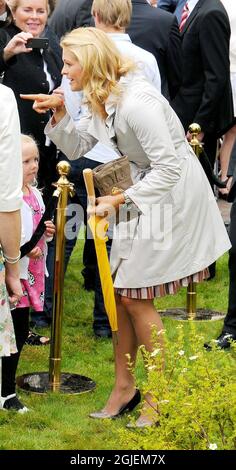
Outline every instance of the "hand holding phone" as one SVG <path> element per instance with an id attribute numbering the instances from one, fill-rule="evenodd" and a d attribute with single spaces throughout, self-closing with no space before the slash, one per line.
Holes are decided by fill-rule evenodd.
<path id="1" fill-rule="evenodd" d="M 31 38 L 29 39 L 28 39 L 26 44 L 26 48 L 39 49 L 47 49 L 49 46 L 49 39 L 47 38 Z"/>

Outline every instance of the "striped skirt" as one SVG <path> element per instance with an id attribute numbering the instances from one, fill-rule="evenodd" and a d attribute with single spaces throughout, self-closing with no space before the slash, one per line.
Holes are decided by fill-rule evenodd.
<path id="1" fill-rule="evenodd" d="M 202 271 L 189 276 L 182 279 L 155 286 L 139 288 L 116 288 L 115 293 L 121 296 L 127 297 L 132 299 L 149 300 L 153 299 L 157 297 L 162 297 L 166 295 L 172 294 L 172 295 L 176 294 L 181 287 L 186 287 L 192 282 L 198 283 L 201 282 L 209 277 L 209 272 L 208 267 Z"/>

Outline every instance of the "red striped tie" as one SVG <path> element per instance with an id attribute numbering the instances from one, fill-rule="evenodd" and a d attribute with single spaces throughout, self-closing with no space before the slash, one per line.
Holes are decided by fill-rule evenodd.
<path id="1" fill-rule="evenodd" d="M 190 13 L 189 10 L 188 4 L 187 2 L 184 6 L 182 13 L 181 19 L 179 27 L 179 29 L 181 32 L 187 20 Z"/>

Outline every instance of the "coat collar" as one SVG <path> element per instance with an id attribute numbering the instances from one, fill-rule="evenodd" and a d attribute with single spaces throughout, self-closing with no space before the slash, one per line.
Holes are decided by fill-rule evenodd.
<path id="1" fill-rule="evenodd" d="M 106 126 L 109 137 L 109 138 L 113 139 L 116 137 L 115 134 L 114 122 L 117 109 L 121 100 L 122 100 L 122 94 L 123 94 L 125 90 L 133 80 L 135 73 L 130 72 L 126 75 L 121 77 L 119 81 L 119 85 L 120 85 L 122 89 L 120 98 L 112 94 L 108 97 L 108 98 L 105 105 L 105 109 L 107 113 L 107 117 L 105 121 L 105 126 Z"/>
<path id="2" fill-rule="evenodd" d="M 107 113 L 107 117 L 104 121 L 98 114 L 93 113 L 88 127 L 88 133 L 90 134 L 103 144 L 116 150 L 116 136 L 114 126 L 114 122 L 117 104 L 112 96 L 110 96 L 107 101 L 105 107 Z"/>
<path id="3" fill-rule="evenodd" d="M 114 120 L 116 111 L 117 103 L 112 95 L 110 95 L 105 105 L 105 109 L 107 113 L 107 117 L 104 121 L 98 114 L 92 114 L 91 120 L 88 128 L 88 132 L 105 145 L 112 146 L 112 141 L 115 137 Z"/>
<path id="4" fill-rule="evenodd" d="M 116 143 L 116 135 L 114 123 L 118 106 L 121 98 L 114 96 L 116 95 L 111 94 L 108 98 L 105 104 L 105 109 L 107 113 L 107 117 L 104 121 L 97 113 L 92 115 L 88 129 L 88 132 L 92 135 L 103 144 L 118 150 Z M 125 76 L 121 77 L 120 82 L 119 82 L 123 89 L 125 89 L 133 79 L 133 75 L 134 74 L 130 73 Z"/>

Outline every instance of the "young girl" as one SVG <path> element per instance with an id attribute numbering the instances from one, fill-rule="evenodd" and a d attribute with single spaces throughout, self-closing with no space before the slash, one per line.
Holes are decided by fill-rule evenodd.
<path id="1" fill-rule="evenodd" d="M 12 313 L 18 352 L 2 359 L 2 389 L 0 401 L 0 408 L 15 410 L 22 413 L 28 410 L 18 399 L 15 392 L 15 377 L 20 354 L 29 332 L 29 311 L 31 306 L 36 311 L 42 311 L 44 300 L 44 289 L 45 267 L 47 248 L 46 244 L 47 238 L 51 238 L 55 232 L 54 224 L 50 221 L 45 221 L 45 233 L 36 246 L 28 255 L 22 258 L 20 262 L 20 276 L 23 292 L 23 296 L 11 313 Z M 23 187 L 23 203 L 21 211 L 22 229 L 22 234 L 21 245 L 29 241 L 39 222 L 44 212 L 44 204 L 40 192 L 32 185 L 36 179 L 37 175 L 39 160 L 39 154 L 37 146 L 34 140 L 30 136 L 22 135 Z"/>

